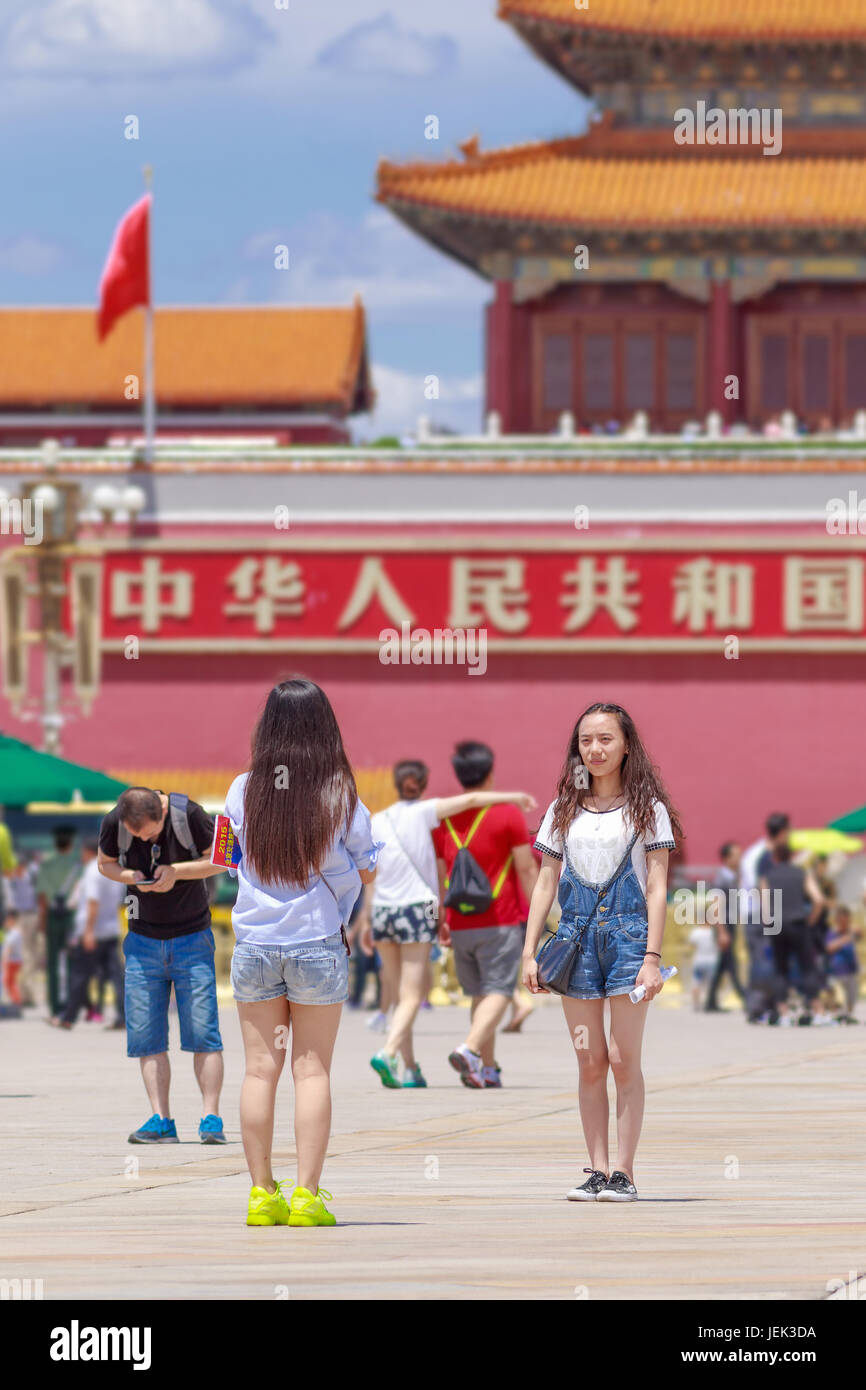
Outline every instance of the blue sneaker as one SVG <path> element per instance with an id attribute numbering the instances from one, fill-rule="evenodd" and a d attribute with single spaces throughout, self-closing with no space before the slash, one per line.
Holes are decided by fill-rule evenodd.
<path id="1" fill-rule="evenodd" d="M 129 1136 L 129 1143 L 174 1143 L 179 1142 L 177 1134 L 175 1121 L 170 1119 L 164 1119 L 155 1113 L 147 1122 Z"/>
<path id="2" fill-rule="evenodd" d="M 199 1138 L 202 1143 L 226 1143 L 226 1138 L 223 1131 L 223 1122 L 221 1118 L 212 1114 L 202 1119 L 199 1126 Z"/>

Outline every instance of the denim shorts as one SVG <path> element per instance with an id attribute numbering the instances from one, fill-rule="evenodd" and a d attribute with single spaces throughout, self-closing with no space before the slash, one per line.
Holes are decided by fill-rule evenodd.
<path id="1" fill-rule="evenodd" d="M 569 980 L 568 997 L 582 999 L 604 998 L 630 993 L 635 986 L 637 976 L 643 964 L 648 942 L 648 924 L 646 918 L 632 915 L 624 919 L 615 918 L 607 923 L 590 922 L 583 932 L 581 949 L 577 953 Z"/>
<path id="2" fill-rule="evenodd" d="M 125 973 L 125 1013 L 127 1033 L 127 1055 L 134 1058 L 168 1051 L 168 1010 L 172 983 L 174 987 L 180 1027 L 181 1050 L 195 1053 L 223 1051 L 219 1025 L 214 962 L 215 945 L 212 929 L 208 929 L 169 939 L 148 938 L 130 930 L 124 939 Z"/>
<path id="3" fill-rule="evenodd" d="M 260 1002 L 286 997 L 290 1003 L 321 1005 L 344 1003 L 348 998 L 348 960 L 342 934 L 338 933 L 324 939 L 308 941 L 292 946 L 284 945 L 266 946 L 250 942 L 236 942 L 232 958 L 231 979 L 235 1001 L 247 1003 Z"/>

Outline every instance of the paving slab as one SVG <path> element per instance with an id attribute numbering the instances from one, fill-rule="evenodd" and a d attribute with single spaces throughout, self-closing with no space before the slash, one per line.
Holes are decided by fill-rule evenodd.
<path id="1" fill-rule="evenodd" d="M 334 1126 L 323 1184 L 334 1192 L 335 1229 L 247 1228 L 244 1223 L 249 1182 L 240 1142 L 238 1105 L 243 1062 L 236 1013 L 229 1002 L 220 1007 L 226 1054 L 226 1146 L 205 1147 L 195 1137 L 201 1107 L 190 1058 L 177 1050 L 176 1018 L 172 1021 L 173 1109 L 182 1143 L 145 1149 L 126 1140 L 149 1112 L 136 1065 L 125 1057 L 125 1035 L 82 1023 L 72 1033 L 57 1033 L 35 1016 L 0 1022 L 0 1280 L 39 1280 L 44 1299 L 351 1299 L 768 1300 L 811 1301 L 866 1295 L 866 1026 L 786 1029 L 747 1026 L 740 1012 L 695 1015 L 673 991 L 652 1007 L 645 1048 L 647 1112 L 635 1175 L 642 1200 L 628 1205 L 566 1203 L 564 1195 L 586 1164 L 578 1114 L 576 1062 L 557 1000 L 545 1000 L 517 1035 L 501 1035 L 496 1047 L 505 1083 L 502 1091 L 468 1092 L 447 1064 L 447 1053 L 466 1033 L 466 1010 L 448 1006 L 421 1014 L 416 1047 L 429 1083 L 427 1090 L 385 1091 L 368 1064 L 382 1038 L 367 1029 L 368 1013 L 345 1010 L 334 1066 Z M 291 1081 L 285 1072 L 278 1105 L 275 1172 L 292 1180 Z"/>

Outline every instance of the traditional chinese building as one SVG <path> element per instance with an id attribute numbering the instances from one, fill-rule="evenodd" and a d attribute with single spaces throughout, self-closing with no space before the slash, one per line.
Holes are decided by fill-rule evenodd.
<path id="1" fill-rule="evenodd" d="M 280 443 L 346 442 L 349 437 L 348 416 L 371 409 L 374 400 L 369 371 L 364 310 L 358 299 L 350 308 L 227 307 L 159 308 L 155 310 L 155 372 L 158 432 L 162 438 L 190 436 L 265 435 Z M 0 309 L 0 447 L 23 447 L 53 436 L 70 446 L 95 446 L 140 435 L 143 349 L 143 313 L 135 312 L 122 317 L 102 344 L 97 340 L 93 308 Z"/>
<path id="2" fill-rule="evenodd" d="M 379 164 L 377 198 L 429 242 L 492 282 L 486 337 L 487 408 L 498 411 L 506 432 L 549 432 L 568 410 L 582 428 L 624 422 L 644 410 L 655 431 L 674 432 L 714 408 L 726 421 L 759 427 L 788 408 L 811 430 L 849 424 L 866 400 L 866 9 L 861 0 L 728 0 L 720 6 L 692 0 L 500 0 L 499 13 L 539 57 L 596 104 L 598 118 L 584 135 L 483 152 L 476 137 L 465 142 L 459 161 Z"/>
<path id="3" fill-rule="evenodd" d="M 95 642 L 96 688 L 89 715 L 71 709 L 61 737 L 65 755 L 146 784 L 175 787 L 218 800 L 248 755 L 250 730 L 271 682 L 299 670 L 322 684 L 333 700 L 365 798 L 378 807 L 390 794 L 387 768 L 397 757 L 422 756 L 431 764 L 436 793 L 454 786 L 449 757 L 458 738 L 484 738 L 496 748 L 498 785 L 526 786 L 544 805 L 552 793 L 572 722 L 591 700 L 614 699 L 632 710 L 686 820 L 690 864 L 710 865 L 723 839 L 756 837 L 768 810 L 788 810 L 798 825 L 820 825 L 861 802 L 866 740 L 862 693 L 866 635 L 862 446 L 733 442 L 723 455 L 700 444 L 640 450 L 605 440 L 535 450 L 393 451 L 277 451 L 159 461 L 130 475 L 150 498 L 135 530 L 103 533 L 98 561 L 88 537 L 69 560 L 71 596 L 78 567 L 89 573 L 99 618 L 83 639 Z M 129 458 L 79 450 L 60 459 L 63 476 L 87 490 L 111 480 L 128 481 Z M 0 728 L 24 738 L 39 737 L 10 679 L 0 654 Z M 38 454 L 0 458 L 0 485 L 14 491 L 43 468 Z M 462 651 L 435 637 L 447 627 L 476 634 Z M 39 653 L 31 649 L 30 692 L 38 691 Z M 407 643 L 397 664 L 392 650 L 406 631 Z"/>
<path id="4" fill-rule="evenodd" d="M 786 810 L 798 826 L 820 826 L 864 801 L 866 610 L 864 438 L 723 440 L 588 438 L 386 449 L 163 450 L 148 469 L 127 450 L 66 450 L 57 471 L 86 492 L 111 479 L 140 485 L 148 502 L 132 527 L 105 531 L 68 555 L 67 622 L 95 677 L 91 713 L 71 712 L 62 732 L 63 753 L 126 777 L 218 800 L 248 756 L 250 730 L 272 682 L 297 671 L 323 684 L 333 702 L 364 796 L 375 809 L 390 796 L 388 766 L 413 755 L 430 763 L 434 795 L 455 788 L 449 758 L 457 739 L 484 738 L 497 751 L 497 785 L 527 788 L 544 807 L 553 794 L 572 723 L 589 702 L 614 699 L 632 712 L 684 818 L 689 865 L 711 866 L 722 841 L 756 839 L 768 811 Z M 759 423 L 789 406 L 809 423 L 846 422 L 862 404 L 866 343 L 864 70 L 866 7 L 848 0 L 823 8 L 808 0 L 589 0 L 503 0 L 500 12 L 548 63 L 598 101 L 602 117 L 585 136 L 486 154 L 470 141 L 461 162 L 380 167 L 378 196 L 413 228 L 494 282 L 488 321 L 488 400 L 509 431 L 548 431 L 570 409 L 582 429 L 646 409 L 653 427 L 672 429 L 714 407 L 729 421 Z M 1 661 L 0 728 L 33 738 L 23 676 Z M 710 111 L 742 111 L 732 128 L 773 142 L 780 129 L 761 114 L 783 111 L 781 153 L 706 140 L 723 125 Z M 0 488 L 27 490 L 45 468 L 38 452 L 21 449 L 0 456 Z M 343 375 L 345 410 L 368 389 L 358 333 Z M 0 633 L 6 646 L 30 621 L 9 622 L 9 592 L 0 584 Z M 694 145 L 675 141 L 682 110 L 691 110 Z M 17 379 L 29 402 L 44 400 L 32 371 Z M 36 644 L 18 643 L 33 661 L 27 691 L 39 690 Z M 88 604 L 75 604 L 77 570 L 88 570 Z M 131 368 L 118 358 L 106 392 Z M 264 362 L 263 393 L 276 379 Z"/>

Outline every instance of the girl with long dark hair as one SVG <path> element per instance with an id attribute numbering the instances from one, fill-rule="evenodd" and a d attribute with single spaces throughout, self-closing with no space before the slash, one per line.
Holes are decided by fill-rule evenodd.
<path id="1" fill-rule="evenodd" d="M 595 703 L 583 712 L 573 729 L 556 795 L 543 820 L 535 845 L 543 853 L 543 864 L 532 896 L 524 954 L 524 983 L 532 993 L 544 992 L 535 953 L 557 891 L 561 910 L 554 960 L 564 961 L 561 974 L 549 982 L 563 998 L 564 1014 L 579 1062 L 579 1106 L 590 1165 L 588 1179 L 567 1193 L 568 1200 L 636 1201 L 633 1164 L 643 1118 L 644 1096 L 640 1054 L 648 1004 L 663 988 L 660 966 L 666 910 L 668 857 L 682 831 L 679 818 L 627 712 L 617 704 Z M 617 1094 L 617 1168 L 611 1172 L 608 1156 L 608 1067 L 613 1073 Z M 627 996 L 642 984 L 645 998 L 636 1005 Z M 610 1038 L 604 1031 L 604 999 L 610 1006 Z"/>
<path id="2" fill-rule="evenodd" d="M 226 809 L 242 853 L 237 869 L 240 890 L 231 916 L 236 937 L 231 976 L 244 1041 L 246 1069 L 241 1095 L 241 1126 L 245 1153 L 253 1185 L 248 1206 L 247 1225 L 321 1226 L 337 1224 L 321 1199 L 331 1196 L 318 1186 L 327 1148 L 331 1121 L 330 1066 L 343 1003 L 348 997 L 346 922 L 363 883 L 372 882 L 379 847 L 372 839 L 369 812 L 360 800 L 333 710 L 324 692 L 310 680 L 295 677 L 272 688 L 253 736 L 250 770 L 234 780 L 226 798 Z M 271 1164 L 276 1089 L 286 1055 L 290 1032 L 294 1094 L 298 1180 L 288 1203 L 274 1177 Z"/>

